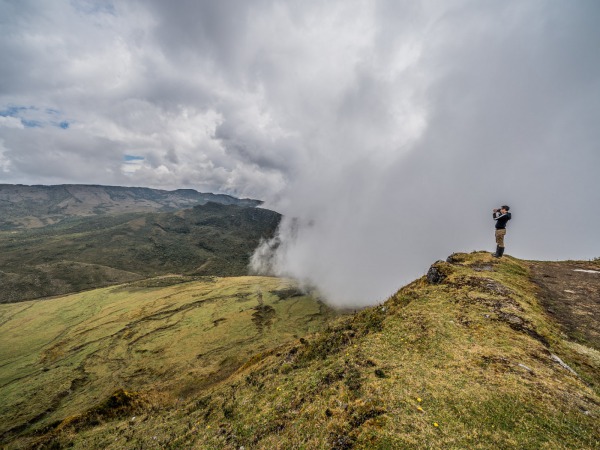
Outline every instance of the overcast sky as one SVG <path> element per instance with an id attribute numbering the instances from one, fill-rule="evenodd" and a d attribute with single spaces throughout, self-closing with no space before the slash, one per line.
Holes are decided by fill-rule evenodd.
<path id="1" fill-rule="evenodd" d="M 311 281 L 335 304 L 365 304 L 379 301 L 453 251 L 494 250 L 492 208 L 508 203 L 514 215 L 506 236 L 507 254 L 530 259 L 594 258 L 600 255 L 600 3 L 596 0 L 358 1 L 274 1 L 266 0 L 172 1 L 0 0 L 0 183 L 50 184 L 83 183 L 193 189 L 259 198 L 286 216 L 274 261 L 276 272 Z"/>

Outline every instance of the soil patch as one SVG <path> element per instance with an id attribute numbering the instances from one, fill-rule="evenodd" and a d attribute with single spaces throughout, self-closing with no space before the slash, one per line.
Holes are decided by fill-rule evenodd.
<path id="1" fill-rule="evenodd" d="M 542 304 L 550 316 L 554 318 L 562 327 L 565 333 L 572 339 L 584 343 L 600 351 L 600 261 L 582 262 L 584 261 L 544 262 L 531 261 L 527 263 L 530 268 L 533 281 L 539 286 Z"/>

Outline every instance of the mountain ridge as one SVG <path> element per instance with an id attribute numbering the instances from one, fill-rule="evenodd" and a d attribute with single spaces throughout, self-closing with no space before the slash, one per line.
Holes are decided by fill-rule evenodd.
<path id="1" fill-rule="evenodd" d="M 266 209 L 208 202 L 188 209 L 166 212 L 108 214 L 88 217 L 70 217 L 56 224 L 32 229 L 0 231 L 0 283 L 3 288 L 0 292 L 0 303 L 12 302 L 73 292 L 160 275 L 173 274 L 231 276 L 247 275 L 250 256 L 261 240 L 272 237 L 282 215 Z"/>
<path id="2" fill-rule="evenodd" d="M 85 217 L 120 213 L 143 212 L 163 212 L 174 211 L 212 202 L 228 205 L 255 207 L 263 203 L 259 200 L 249 199 L 240 199 L 224 194 L 203 193 L 190 189 L 179 189 L 171 191 L 141 187 L 68 184 L 58 185 L 28 185 L 0 184 L 0 230 L 10 230 L 28 228 L 37 228 L 58 223 L 67 218 L 76 217 Z"/>

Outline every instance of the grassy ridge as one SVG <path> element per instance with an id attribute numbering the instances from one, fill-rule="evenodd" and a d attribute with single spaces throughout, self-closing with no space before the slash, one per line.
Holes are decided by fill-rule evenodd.
<path id="1" fill-rule="evenodd" d="M 572 345 L 543 311 L 538 300 L 536 286 L 530 282 L 527 264 L 509 257 L 494 261 L 487 253 L 453 255 L 449 263 L 437 263 L 429 275 L 409 284 L 383 304 L 333 322 L 326 330 L 254 359 L 221 383 L 198 393 L 195 397 L 157 412 L 158 404 L 142 413 L 133 421 L 127 417 L 65 427 L 48 441 L 48 445 L 73 445 L 77 448 L 249 448 L 363 449 L 464 448 L 577 449 L 598 448 L 600 404 L 600 365 L 597 350 L 582 344 Z M 571 366 L 577 374 L 557 362 L 557 357 Z"/>
<path id="2" fill-rule="evenodd" d="M 109 288 L 105 288 L 53 299 L 0 305 L 0 396 L 0 433 L 8 441 L 21 432 L 39 430 L 80 414 L 100 404 L 119 389 L 160 392 L 160 402 L 167 404 L 174 400 L 193 397 L 198 391 L 230 375 L 251 356 L 319 329 L 334 314 L 322 304 L 301 294 L 290 281 L 268 277 L 206 278 L 193 281 L 185 277 L 166 277 Z"/>

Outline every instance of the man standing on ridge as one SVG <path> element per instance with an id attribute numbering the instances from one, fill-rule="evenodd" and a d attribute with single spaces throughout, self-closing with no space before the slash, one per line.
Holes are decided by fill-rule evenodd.
<path id="1" fill-rule="evenodd" d="M 505 248 L 504 241 L 504 237 L 506 233 L 506 225 L 509 220 L 511 220 L 511 214 L 509 211 L 510 207 L 504 204 L 501 208 L 497 209 L 493 209 L 493 217 L 496 222 L 495 227 L 495 234 L 496 242 L 497 246 L 496 251 L 492 256 L 499 258 L 503 255 Z"/>

